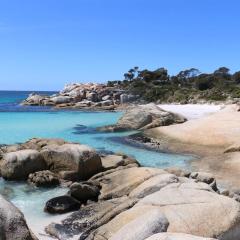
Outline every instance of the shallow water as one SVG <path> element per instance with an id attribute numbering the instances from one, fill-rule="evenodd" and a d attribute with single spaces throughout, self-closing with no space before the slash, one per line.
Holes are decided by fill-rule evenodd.
<path id="1" fill-rule="evenodd" d="M 123 137 L 133 133 L 134 132 L 116 133 L 98 133 L 95 128 L 97 127 L 115 123 L 121 115 L 121 112 L 88 112 L 66 111 L 54 111 L 49 108 L 29 107 L 23 107 L 19 106 L 19 102 L 29 94 L 28 92 L 0 92 L 0 144 L 12 144 L 22 142 L 34 137 L 59 138 L 63 138 L 66 140 L 90 145 L 100 151 L 109 152 L 121 152 L 135 157 L 142 165 L 155 167 L 182 166 L 186 166 L 190 156 L 162 153 L 124 144 L 119 140 Z M 34 231 L 42 230 L 41 226 L 43 222 L 47 225 L 48 222 L 54 220 L 54 217 L 50 217 L 42 211 L 46 201 L 51 198 L 65 193 L 67 189 L 58 188 L 51 190 L 35 189 L 30 187 L 24 183 L 11 183 L 0 180 L 0 192 L 6 196 L 25 214 L 27 221 Z"/>
<path id="2" fill-rule="evenodd" d="M 0 179 L 0 194 L 9 200 L 23 212 L 28 224 L 33 232 L 41 239 L 44 237 L 38 234 L 44 234 L 44 227 L 52 222 L 58 221 L 65 216 L 63 215 L 49 215 L 43 211 L 45 202 L 54 197 L 65 194 L 68 190 L 65 188 L 36 188 L 25 183 L 13 182 L 5 181 L 2 179 Z"/>
<path id="3" fill-rule="evenodd" d="M 114 141 L 114 138 L 126 136 L 132 133 L 131 132 L 119 133 L 100 133 L 95 130 L 96 127 L 115 123 L 122 113 L 108 112 L 96 112 L 92 113 L 88 112 L 68 112 L 0 112 L 0 131 L 1 133 L 0 144 L 11 144 L 25 141 L 33 137 L 62 138 L 66 140 L 90 145 L 100 151 L 123 152 L 136 158 L 142 164 L 146 166 L 164 167 L 172 165 L 185 165 L 186 156 L 161 153 L 131 146 L 122 144 L 118 141 Z"/>

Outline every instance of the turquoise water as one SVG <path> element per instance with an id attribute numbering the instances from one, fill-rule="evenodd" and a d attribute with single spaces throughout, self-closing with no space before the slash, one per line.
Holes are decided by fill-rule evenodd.
<path id="1" fill-rule="evenodd" d="M 100 151 L 107 152 L 121 152 L 134 157 L 144 166 L 159 167 L 161 168 L 171 166 L 187 166 L 188 160 L 192 157 L 181 155 L 162 153 L 124 144 L 121 139 L 134 132 L 116 133 L 101 133 L 96 131 L 96 127 L 102 126 L 115 123 L 123 113 L 119 112 L 88 112 L 66 111 L 55 111 L 49 108 L 35 107 L 23 107 L 18 104 L 30 93 L 28 92 L 0 92 L 0 144 L 11 144 L 23 142 L 33 137 L 56 138 L 62 138 L 69 141 L 90 145 Z M 47 200 L 58 195 L 65 194 L 67 190 L 63 188 L 47 189 L 32 188 L 25 183 L 6 182 L 0 178 L 0 192 L 14 203 L 24 214 L 31 229 L 38 235 L 39 232 L 43 232 L 43 225 L 47 225 L 58 217 L 54 216 L 50 216 L 43 212 L 44 205 Z M 40 239 L 46 239 L 42 236 L 39 236 Z"/>
<path id="2" fill-rule="evenodd" d="M 0 112 L 0 131 L 1 133 L 0 144 L 11 144 L 25 141 L 34 137 L 59 138 L 63 138 L 66 140 L 90 145 L 100 151 L 122 152 L 136 158 L 143 166 L 164 167 L 175 165 L 181 166 L 185 165 L 189 157 L 180 155 L 161 153 L 123 144 L 119 141 L 119 137 L 127 136 L 131 132 L 119 133 L 100 133 L 95 130 L 96 127 L 115 123 L 121 115 L 123 113 L 117 112 L 96 112 L 92 113 L 88 112 L 70 112 Z"/>

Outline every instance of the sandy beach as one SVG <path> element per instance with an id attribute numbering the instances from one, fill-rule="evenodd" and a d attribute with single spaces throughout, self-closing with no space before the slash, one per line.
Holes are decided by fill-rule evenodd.
<path id="1" fill-rule="evenodd" d="M 186 117 L 188 120 L 201 118 L 203 117 L 219 111 L 225 106 L 221 104 L 220 105 L 210 104 L 160 104 L 158 106 L 167 111 L 169 111 L 180 114 Z"/>

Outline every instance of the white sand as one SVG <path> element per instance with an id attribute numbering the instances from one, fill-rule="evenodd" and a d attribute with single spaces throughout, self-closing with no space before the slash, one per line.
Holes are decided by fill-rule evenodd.
<path id="1" fill-rule="evenodd" d="M 240 144 L 240 113 L 238 110 L 239 107 L 235 105 L 230 105 L 220 111 L 213 113 L 210 116 L 209 114 L 197 119 L 193 119 L 182 124 L 172 125 L 164 127 L 160 127 L 148 130 L 154 132 L 155 136 L 163 134 L 173 139 L 190 144 L 210 146 L 229 146 L 233 144 Z M 206 113 L 206 110 L 200 114 Z M 200 113 L 198 111 L 198 116 Z"/>
<path id="2" fill-rule="evenodd" d="M 176 104 L 162 104 L 158 106 L 167 111 L 169 111 L 180 114 L 184 116 L 189 120 L 193 119 L 197 119 L 210 114 L 213 113 L 217 112 L 224 106 L 222 105 L 201 104 L 182 104 L 184 105 Z"/>
<path id="3" fill-rule="evenodd" d="M 150 129 L 146 131 L 146 135 L 162 139 L 165 137 L 173 140 L 174 144 L 179 143 L 180 148 L 178 149 L 184 148 L 184 143 L 188 151 L 192 146 L 192 151 L 196 153 L 199 149 L 198 146 L 213 147 L 209 152 L 202 152 L 206 156 L 193 162 L 193 167 L 199 171 L 208 172 L 212 173 L 223 186 L 231 187 L 238 189 L 240 185 L 240 180 L 239 176 L 240 168 L 240 109 L 239 105 L 227 105 L 221 110 L 221 106 L 211 105 L 194 105 L 160 105 L 163 109 L 182 114 L 191 120 L 184 123 Z M 233 152 L 228 153 L 224 153 L 225 150 L 230 148 Z M 217 153 L 213 150 L 217 147 Z"/>

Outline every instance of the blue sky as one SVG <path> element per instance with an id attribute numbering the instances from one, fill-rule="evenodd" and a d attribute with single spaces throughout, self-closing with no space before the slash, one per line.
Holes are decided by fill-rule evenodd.
<path id="1" fill-rule="evenodd" d="M 176 73 L 181 70 L 192 67 L 196 67 L 203 71 L 212 71 L 220 66 L 227 66 L 233 71 L 240 70 L 240 19 L 239 14 L 240 0 L 103 0 L 0 0 L 0 89 L 25 90 L 57 90 L 62 88 L 65 83 L 78 81 L 85 82 L 93 81 L 102 82 L 109 80 L 121 79 L 124 72 L 134 66 L 152 69 L 164 66 L 169 69 L 170 73 Z"/>

